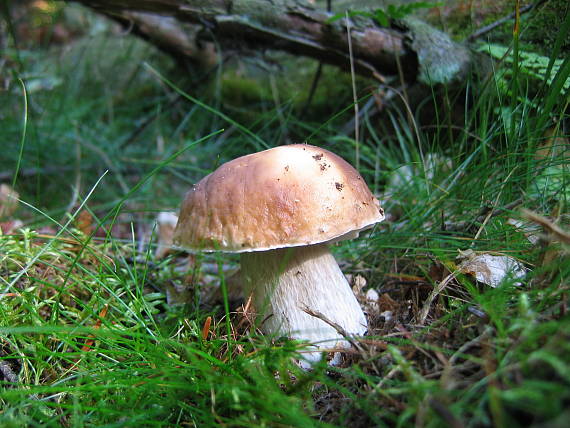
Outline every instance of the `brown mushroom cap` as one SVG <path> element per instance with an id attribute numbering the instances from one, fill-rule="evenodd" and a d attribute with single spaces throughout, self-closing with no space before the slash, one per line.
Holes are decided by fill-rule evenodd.
<path id="1" fill-rule="evenodd" d="M 278 147 L 238 158 L 222 165 L 195 185 L 187 194 L 183 203 L 174 237 L 174 244 L 190 249 L 207 251 L 248 252 L 321 243 L 353 236 L 384 218 L 383 211 L 361 176 L 350 164 L 332 152 L 311 145 L 297 144 Z"/>

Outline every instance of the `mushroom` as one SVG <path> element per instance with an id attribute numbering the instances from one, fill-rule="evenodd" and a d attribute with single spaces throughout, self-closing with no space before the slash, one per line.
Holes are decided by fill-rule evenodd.
<path id="1" fill-rule="evenodd" d="M 246 295 L 251 295 L 262 331 L 267 334 L 282 335 L 310 342 L 311 350 L 305 357 L 308 362 L 318 361 L 324 349 L 351 346 L 338 331 L 321 318 L 325 318 L 339 326 L 349 335 L 363 335 L 367 329 L 366 318 L 346 279 L 328 248 L 328 244 L 358 236 L 359 232 L 384 219 L 382 209 L 358 172 L 342 158 L 323 148 L 302 144 L 278 147 L 238 158 L 226 163 L 194 185 L 185 197 L 174 234 L 174 244 L 191 250 L 235 252 L 241 255 L 241 274 Z"/>

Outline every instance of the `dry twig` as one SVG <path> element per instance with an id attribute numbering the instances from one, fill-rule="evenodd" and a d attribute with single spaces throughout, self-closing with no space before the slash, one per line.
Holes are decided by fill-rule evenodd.
<path id="1" fill-rule="evenodd" d="M 302 308 L 304 312 L 311 316 L 318 318 L 332 327 L 346 340 L 365 358 L 369 358 L 371 353 L 368 346 L 363 346 L 363 344 L 356 340 L 350 335 L 339 325 L 328 319 L 325 315 L 318 311 L 309 308 L 305 306 Z M 378 376 L 381 372 L 374 362 L 371 362 L 371 365 Z"/>
<path id="2" fill-rule="evenodd" d="M 462 221 L 455 223 L 449 223 L 445 224 L 445 231 L 467 231 L 471 230 L 474 226 L 479 225 L 491 218 L 498 216 L 507 211 L 511 210 L 519 205 L 524 201 L 520 198 L 500 208 L 496 208 L 492 206 L 487 206 L 483 207 L 477 217 L 472 221 Z"/>
<path id="3" fill-rule="evenodd" d="M 418 324 L 424 325 L 430 310 L 432 304 L 436 297 L 445 289 L 449 282 L 450 282 L 454 279 L 457 272 L 453 272 L 447 276 L 431 291 L 422 308 L 419 314 Z"/>
<path id="4" fill-rule="evenodd" d="M 544 230 L 548 234 L 552 236 L 556 239 L 565 244 L 570 245 L 570 234 L 551 221 L 547 218 L 527 209 L 522 209 L 522 215 L 526 218 L 540 225 Z"/>
<path id="5" fill-rule="evenodd" d="M 471 42 L 491 31 L 503 24 L 515 18 L 517 12 L 514 12 L 504 17 L 499 19 L 494 22 L 483 27 L 477 30 L 466 38 L 466 41 Z M 519 14 L 522 14 L 530 11 L 539 5 L 544 2 L 544 0 L 540 0 L 535 3 L 526 5 L 520 8 Z"/>

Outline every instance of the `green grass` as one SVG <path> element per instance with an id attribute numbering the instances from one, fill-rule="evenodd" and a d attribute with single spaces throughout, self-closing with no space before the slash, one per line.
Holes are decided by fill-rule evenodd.
<path id="1" fill-rule="evenodd" d="M 362 275 L 381 295 L 378 309 L 370 311 L 370 330 L 360 352 L 349 353 L 342 367 L 317 366 L 311 371 L 300 370 L 291 359 L 304 349 L 302 344 L 260 336 L 231 302 L 207 299 L 207 292 L 230 278 L 209 272 L 205 266 L 236 267 L 236 259 L 227 255 L 200 256 L 194 272 L 183 271 L 184 259 L 179 254 L 161 261 L 154 258 L 156 212 L 176 209 L 189 185 L 226 160 L 287 141 L 303 141 L 329 148 L 354 163 L 355 141 L 339 132 L 352 116 L 351 105 L 334 105 L 339 115 L 321 116 L 331 105 L 317 105 L 315 116 L 297 117 L 298 100 L 306 97 L 306 88 L 278 94 L 281 101 L 252 94 L 257 104 L 240 106 L 213 96 L 222 79 L 213 75 L 211 83 L 197 89 L 167 58 L 132 37 L 118 38 L 105 30 L 89 37 L 84 35 L 66 47 L 12 48 L 4 54 L 23 63 L 8 70 L 14 76 L 0 108 L 1 172 L 25 201 L 13 217 L 23 220 L 25 227 L 0 236 L 0 426 L 14 426 L 403 426 L 563 426 L 570 415 L 570 319 L 568 315 L 569 248 L 546 234 L 537 245 L 530 242 L 525 230 L 509 224 L 509 219 L 521 219 L 521 206 L 551 217 L 568 230 L 568 149 L 566 140 L 545 138 L 546 129 L 567 137 L 568 94 L 562 88 L 570 73 L 567 58 L 548 85 L 510 69 L 510 81 L 469 82 L 470 106 L 459 123 L 445 103 L 455 92 L 437 94 L 439 108 L 427 126 L 421 119 L 421 106 L 411 122 L 404 110 L 388 109 L 380 116 L 364 116 L 359 151 L 361 172 L 390 217 L 356 241 L 345 242 L 333 249 L 345 273 Z M 522 286 L 489 287 L 457 272 L 433 301 L 423 324 L 419 317 L 431 291 L 457 269 L 459 249 L 510 255 L 530 268 Z M 165 287 L 185 281 L 194 274 L 192 302 L 178 308 L 166 304 Z M 90 212 L 92 229 L 82 229 L 79 216 Z M 207 339 L 201 333 L 208 316 L 213 319 Z M 260 80 L 260 93 L 271 93 L 268 81 Z M 554 142 L 555 148 L 537 156 L 537 149 Z M 26 97 L 17 78 L 26 83 Z M 390 320 L 379 315 L 390 310 Z"/>

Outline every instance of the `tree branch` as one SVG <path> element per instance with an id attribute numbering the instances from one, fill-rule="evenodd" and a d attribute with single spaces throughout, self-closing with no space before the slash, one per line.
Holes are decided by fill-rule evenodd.
<path id="1" fill-rule="evenodd" d="M 267 49 L 283 50 L 295 55 L 304 55 L 348 70 L 350 66 L 345 19 L 329 23 L 330 13 L 316 9 L 301 0 L 75 0 L 113 18 L 130 24 L 135 32 L 175 55 L 210 65 L 216 60 L 213 41 L 222 49 L 222 54 L 234 51 L 261 51 Z M 402 65 L 405 81 L 412 82 L 427 74 L 425 68 L 429 66 L 430 83 L 441 83 L 462 77 L 470 65 L 470 54 L 466 48 L 453 42 L 447 35 L 426 25 L 409 25 L 405 22 L 387 28 L 378 26 L 373 20 L 355 16 L 351 20 L 351 41 L 353 49 L 355 71 L 362 75 L 371 77 L 376 74 L 398 76 L 398 62 Z M 445 70 L 435 70 L 439 64 L 446 64 Z M 421 64 L 424 58 L 428 58 L 426 64 Z"/>

